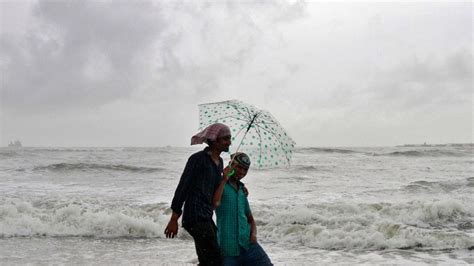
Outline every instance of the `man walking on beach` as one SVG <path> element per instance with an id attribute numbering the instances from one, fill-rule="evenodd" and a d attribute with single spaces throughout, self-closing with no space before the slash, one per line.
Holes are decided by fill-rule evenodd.
<path id="1" fill-rule="evenodd" d="M 178 231 L 178 219 L 183 213 L 182 225 L 190 234 L 194 240 L 197 254 L 200 265 L 222 265 L 222 258 L 218 244 L 216 232 L 217 228 L 212 219 L 213 211 L 213 197 L 221 179 L 221 175 L 223 170 L 223 161 L 219 154 L 224 151 L 228 151 L 231 143 L 231 133 L 229 127 L 223 124 L 217 123 L 209 126 L 199 133 L 191 138 L 191 145 L 206 143 L 209 145 L 205 149 L 190 156 L 181 177 L 173 198 L 171 206 L 173 212 L 165 231 L 166 238 L 174 238 Z M 184 211 L 182 209 L 184 203 Z"/>

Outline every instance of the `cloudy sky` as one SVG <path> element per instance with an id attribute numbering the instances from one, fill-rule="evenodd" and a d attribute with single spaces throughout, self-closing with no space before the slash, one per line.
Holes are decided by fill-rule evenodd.
<path id="1" fill-rule="evenodd" d="M 198 125 L 198 104 L 233 99 L 238 99 L 270 111 L 283 125 L 299 146 L 363 146 L 398 145 L 408 143 L 434 143 L 473 142 L 472 2 L 338 2 L 334 3 L 295 1 L 110 1 L 13 1 L 0 0 L 1 146 L 19 138 L 25 146 L 187 146 Z"/>

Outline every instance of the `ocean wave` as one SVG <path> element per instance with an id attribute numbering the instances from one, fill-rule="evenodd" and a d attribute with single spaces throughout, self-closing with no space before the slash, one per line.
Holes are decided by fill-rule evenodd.
<path id="1" fill-rule="evenodd" d="M 147 152 L 152 152 L 169 153 L 171 148 L 159 147 L 30 147 L 22 149 L 27 152 L 36 153 L 60 153 L 64 152 L 75 153 L 90 153 L 113 152 L 120 152 L 118 153 L 127 152 L 138 152 L 142 153 Z"/>
<path id="2" fill-rule="evenodd" d="M 16 151 L 12 150 L 0 150 L 0 158 L 9 158 L 17 156 L 19 154 Z"/>
<path id="3" fill-rule="evenodd" d="M 298 171 L 311 171 L 320 170 L 322 169 L 315 166 L 309 165 L 292 165 L 289 169 L 289 171 L 295 172 Z"/>
<path id="4" fill-rule="evenodd" d="M 469 177 L 467 178 L 466 179 L 468 188 L 469 187 L 474 187 L 474 177 Z"/>
<path id="5" fill-rule="evenodd" d="M 15 237 L 38 236 L 61 237 L 69 236 L 80 237 L 93 237 L 114 238 L 121 237 L 162 238 L 164 228 L 169 218 L 166 210 L 169 204 L 154 204 L 143 206 L 106 206 L 95 203 L 54 201 L 42 202 L 32 202 L 17 200 L 11 200 L 0 203 L 0 237 Z M 185 233 L 181 233 L 181 238 L 190 237 Z"/>
<path id="6" fill-rule="evenodd" d="M 386 203 L 374 204 L 326 204 L 279 208 L 268 206 L 260 210 L 254 211 L 254 215 L 259 225 L 259 237 L 268 241 L 303 245 L 308 247 L 333 250 L 425 249 L 437 250 L 450 249 L 466 249 L 474 247 L 474 239 L 465 231 L 474 229 L 473 224 L 474 211 L 472 207 L 455 201 L 440 201 L 436 202 L 411 202 L 403 204 L 390 204 Z M 272 210 L 281 209 L 277 212 Z"/>
<path id="7" fill-rule="evenodd" d="M 76 153 L 89 152 L 119 152 L 123 150 L 123 148 L 113 148 L 91 147 L 82 147 L 78 148 L 70 147 L 31 147 L 27 148 L 24 148 L 24 151 L 30 153 L 34 154 L 43 153 L 59 153 L 68 152 L 73 153 L 78 152 Z"/>
<path id="8" fill-rule="evenodd" d="M 467 178 L 465 179 L 461 179 L 445 181 L 430 181 L 420 180 L 412 182 L 402 188 L 404 190 L 414 192 L 427 191 L 438 192 L 442 191 L 443 192 L 450 192 L 459 189 L 463 189 L 467 187 L 474 187 L 474 180 L 471 178 Z"/>
<path id="9" fill-rule="evenodd" d="M 323 148 L 310 147 L 306 148 L 301 148 L 297 150 L 304 153 L 340 153 L 344 154 L 357 153 L 357 151 L 350 150 L 346 149 L 328 148 Z"/>
<path id="10" fill-rule="evenodd" d="M 455 157 L 472 156 L 472 153 L 468 153 L 457 151 L 442 150 L 438 149 L 433 149 L 435 150 L 417 150 L 397 151 L 388 153 L 380 154 L 373 154 L 371 155 L 378 156 L 394 156 L 419 157 Z"/>
<path id="11" fill-rule="evenodd" d="M 165 169 L 161 168 L 157 168 L 136 166 L 118 164 L 106 164 L 84 163 L 58 163 L 56 164 L 52 164 L 45 166 L 34 167 L 34 170 L 62 171 L 75 171 L 80 170 L 78 171 L 89 170 L 105 170 L 120 171 L 124 171 L 140 173 L 151 173 L 161 171 Z"/>
<path id="12" fill-rule="evenodd" d="M 454 200 L 428 202 L 411 202 L 400 204 L 379 203 L 375 204 L 351 204 L 339 203 L 311 204 L 292 206 L 259 205 L 251 206 L 258 228 L 258 238 L 265 242 L 282 243 L 331 250 L 363 250 L 408 249 L 442 250 L 449 249 L 468 249 L 474 247 L 474 239 L 468 234 L 474 230 L 473 222 L 474 212 L 473 207 Z M 171 213 L 168 203 L 151 204 L 139 206 L 112 206 L 94 202 L 83 202 L 71 199 L 63 201 L 33 202 L 18 200 L 0 201 L 0 237 L 88 237 L 111 238 L 129 237 L 148 238 L 165 238 L 163 233 Z M 182 228 L 177 236 L 181 239 L 192 239 Z"/>

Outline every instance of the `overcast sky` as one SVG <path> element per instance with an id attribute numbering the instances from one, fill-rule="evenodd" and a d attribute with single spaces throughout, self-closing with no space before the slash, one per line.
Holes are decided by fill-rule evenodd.
<path id="1" fill-rule="evenodd" d="M 271 112 L 287 130 L 299 146 L 388 146 L 409 143 L 465 143 L 473 140 L 472 2 L 341 2 L 333 3 L 290 1 L 109 1 L 1 1 L 0 48 L 1 91 L 1 146 L 19 138 L 27 146 L 187 146 L 198 127 L 198 104 L 233 99 L 241 100 Z"/>

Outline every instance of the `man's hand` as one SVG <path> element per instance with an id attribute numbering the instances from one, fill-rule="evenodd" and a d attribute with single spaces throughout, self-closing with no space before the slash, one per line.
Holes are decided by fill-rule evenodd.
<path id="1" fill-rule="evenodd" d="M 167 238 L 173 238 L 177 235 L 178 231 L 178 224 L 177 220 L 171 218 L 164 232 Z"/>
<path id="2" fill-rule="evenodd" d="M 234 170 L 229 166 L 228 165 L 225 169 L 224 167 L 223 173 L 223 177 L 222 181 L 227 182 L 229 178 L 229 174 Z"/>

